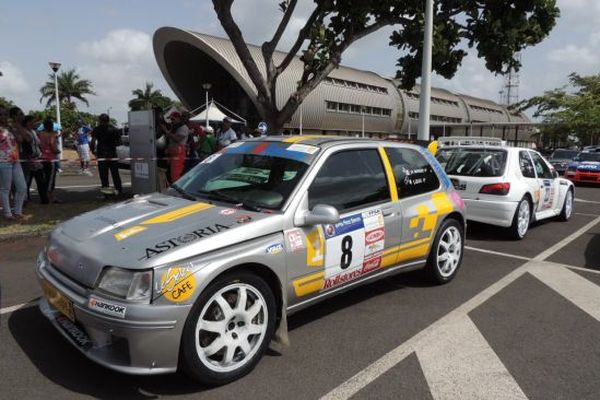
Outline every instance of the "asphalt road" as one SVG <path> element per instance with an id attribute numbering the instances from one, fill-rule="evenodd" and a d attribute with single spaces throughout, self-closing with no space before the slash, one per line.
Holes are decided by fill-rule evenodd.
<path id="1" fill-rule="evenodd" d="M 575 214 L 569 222 L 550 221 L 536 224 L 522 242 L 511 241 L 500 229 L 478 224 L 469 224 L 464 261 L 457 279 L 445 286 L 432 286 L 417 273 L 400 275 L 356 289 L 294 315 L 289 321 L 291 346 L 280 351 L 271 350 L 249 376 L 223 387 L 208 389 L 199 386 L 181 374 L 147 377 L 128 376 L 107 370 L 88 360 L 62 338 L 33 305 L 17 307 L 34 301 L 42 293 L 34 277 L 35 256 L 45 238 L 0 244 L 0 399 L 132 398 L 137 399 L 171 398 L 224 399 L 406 398 L 411 399 L 523 398 L 538 399 L 597 399 L 600 392 L 600 347 L 596 344 L 600 325 L 600 188 L 577 187 Z"/>

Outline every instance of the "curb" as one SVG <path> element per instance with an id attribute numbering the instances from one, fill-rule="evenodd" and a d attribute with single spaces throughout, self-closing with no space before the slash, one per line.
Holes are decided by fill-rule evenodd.
<path id="1" fill-rule="evenodd" d="M 0 234 L 0 243 L 7 243 L 21 240 L 26 239 L 36 238 L 48 235 L 52 230 L 42 230 L 38 232 L 28 232 L 13 234 Z"/>

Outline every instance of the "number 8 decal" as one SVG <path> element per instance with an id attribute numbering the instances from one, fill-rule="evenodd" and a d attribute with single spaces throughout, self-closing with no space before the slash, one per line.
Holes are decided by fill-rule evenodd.
<path id="1" fill-rule="evenodd" d="M 342 254 L 340 264 L 341 269 L 345 269 L 349 267 L 352 261 L 352 251 L 353 241 L 352 236 L 348 235 L 343 238 L 341 244 Z"/>

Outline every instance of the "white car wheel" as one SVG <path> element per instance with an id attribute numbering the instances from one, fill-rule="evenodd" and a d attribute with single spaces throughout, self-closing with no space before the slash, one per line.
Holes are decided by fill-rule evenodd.
<path id="1" fill-rule="evenodd" d="M 242 271 L 219 277 L 201 293 L 189 314 L 182 337 L 181 356 L 181 364 L 185 372 L 197 381 L 210 386 L 221 385 L 235 380 L 245 375 L 253 369 L 267 349 L 274 333 L 277 311 L 275 298 L 269 286 L 263 279 L 249 272 Z"/>
<path id="2" fill-rule="evenodd" d="M 573 211 L 573 203 L 574 199 L 573 192 L 570 188 L 566 193 L 563 208 L 561 212 L 560 217 L 563 221 L 567 221 L 571 218 Z"/>
<path id="3" fill-rule="evenodd" d="M 268 314 L 266 303 L 262 295 L 256 288 L 244 283 L 234 283 L 223 288 L 213 295 L 204 307 L 197 322 L 195 332 L 196 351 L 202 363 L 208 368 L 216 372 L 229 372 L 243 367 L 254 355 L 258 350 L 265 336 L 267 328 Z"/>
<path id="4" fill-rule="evenodd" d="M 531 207 L 529 202 L 527 198 L 523 198 L 519 203 L 513 219 L 513 223 L 511 229 L 514 237 L 519 240 L 524 238 L 528 230 L 531 220 Z"/>
<path id="5" fill-rule="evenodd" d="M 457 228 L 453 226 L 451 226 L 442 233 L 437 250 L 437 267 L 442 277 L 447 278 L 451 276 L 457 268 L 461 258 L 462 248 L 462 240 L 461 235 Z"/>

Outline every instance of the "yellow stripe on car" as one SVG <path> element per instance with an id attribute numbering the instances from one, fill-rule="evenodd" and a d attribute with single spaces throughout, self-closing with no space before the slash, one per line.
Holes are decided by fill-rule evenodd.
<path id="1" fill-rule="evenodd" d="M 426 243 L 421 245 L 404 250 L 400 251 L 397 256 L 396 265 L 409 260 L 420 258 L 427 256 L 430 244 Z"/>
<path id="2" fill-rule="evenodd" d="M 146 227 L 141 226 L 137 225 L 139 226 L 134 226 L 126 229 L 115 234 L 114 235 L 115 238 L 118 242 L 127 238 L 143 231 L 147 229 Z"/>
<path id="3" fill-rule="evenodd" d="M 388 155 L 383 147 L 379 147 L 378 150 L 383 163 L 387 179 L 390 192 L 390 196 L 392 201 L 398 201 L 398 191 L 393 169 L 390 162 Z"/>
<path id="4" fill-rule="evenodd" d="M 177 220 L 199 212 L 214 207 L 214 205 L 206 203 L 196 203 L 189 206 L 183 207 L 179 209 L 172 211 L 166 213 L 150 219 L 144 221 L 140 224 L 145 225 L 160 224 L 172 222 Z"/>
<path id="5" fill-rule="evenodd" d="M 325 272 L 322 271 L 296 280 L 292 283 L 297 297 L 305 296 L 319 291 L 323 288 Z"/>
<path id="6" fill-rule="evenodd" d="M 324 138 L 331 138 L 331 137 L 320 135 L 304 135 L 302 136 L 295 136 L 288 138 L 285 139 L 281 142 L 288 143 L 295 143 L 300 142 L 306 140 Z"/>

